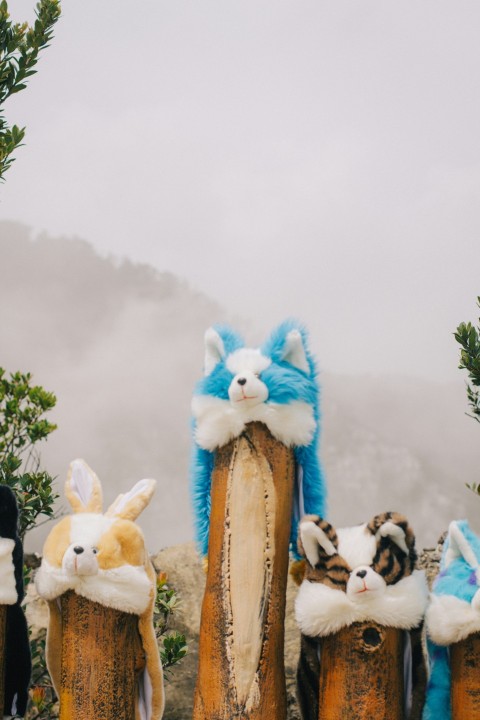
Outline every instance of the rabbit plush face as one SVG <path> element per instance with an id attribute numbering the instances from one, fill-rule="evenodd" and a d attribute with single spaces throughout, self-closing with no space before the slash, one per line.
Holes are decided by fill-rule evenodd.
<path id="1" fill-rule="evenodd" d="M 76 460 L 71 464 L 66 484 L 66 495 L 75 514 L 61 520 L 52 530 L 45 543 L 42 565 L 37 575 L 36 581 L 40 594 L 49 599 L 57 597 L 68 589 L 72 589 L 88 598 L 121 610 L 138 613 L 143 612 L 148 604 L 151 592 L 151 583 L 147 574 L 148 558 L 144 537 L 140 529 L 133 521 L 149 501 L 154 491 L 155 480 L 142 480 L 127 494 L 119 496 L 106 513 L 102 514 L 102 493 L 100 484 L 95 474 L 82 460 Z"/>
<path id="2" fill-rule="evenodd" d="M 417 626 L 423 617 L 427 598 L 427 588 L 424 574 L 414 570 L 416 558 L 413 533 L 404 517 L 396 513 L 385 513 L 374 517 L 368 524 L 341 529 L 337 533 L 331 525 L 319 517 L 307 516 L 301 521 L 299 529 L 299 552 L 306 558 L 305 577 L 298 594 L 295 609 L 297 621 L 303 633 L 309 636 L 325 636 L 357 621 L 370 620 L 398 628 L 409 629 Z"/>
<path id="3" fill-rule="evenodd" d="M 426 618 L 427 629 L 430 637 L 436 645 L 449 645 L 465 638 L 472 633 L 480 631 L 480 540 L 471 530 L 466 520 L 451 522 L 445 543 L 439 573 L 434 583 L 431 599 Z"/>
<path id="4" fill-rule="evenodd" d="M 62 654 L 61 647 L 63 629 L 59 599 L 68 589 L 99 604 L 138 616 L 138 628 L 146 658 L 146 666 L 139 676 L 135 716 L 144 720 L 160 720 L 163 714 L 164 702 L 163 675 L 153 623 L 156 588 L 156 574 L 148 555 L 143 534 L 134 521 L 151 499 L 155 486 L 155 480 L 141 480 L 127 493 L 118 497 L 106 512 L 102 515 L 102 489 L 97 477 L 83 460 L 75 460 L 70 466 L 65 489 L 66 496 L 74 513 L 63 519 L 52 529 L 45 543 L 41 565 L 35 577 L 37 592 L 49 603 L 49 629 L 47 635 L 47 664 L 56 692 L 60 695 Z"/>

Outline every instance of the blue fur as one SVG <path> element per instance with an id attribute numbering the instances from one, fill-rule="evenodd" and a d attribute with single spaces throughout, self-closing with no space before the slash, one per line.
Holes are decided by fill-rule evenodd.
<path id="1" fill-rule="evenodd" d="M 316 426 L 314 436 L 309 446 L 295 447 L 294 452 L 297 468 L 297 480 L 299 467 L 303 472 L 303 496 L 301 505 L 297 502 L 292 518 L 291 543 L 292 552 L 297 558 L 296 543 L 298 522 L 301 515 L 308 513 L 324 516 L 326 509 L 325 504 L 326 490 L 323 475 L 318 456 L 319 419 L 317 371 L 315 362 L 308 349 L 308 339 L 307 330 L 294 320 L 287 320 L 274 330 L 269 338 L 260 349 L 262 354 L 272 359 L 272 364 L 261 373 L 261 378 L 267 387 L 269 394 L 267 402 L 287 404 L 293 401 L 304 401 L 313 407 Z M 195 442 L 191 470 L 191 485 L 197 544 L 202 555 L 206 555 L 208 551 L 208 539 L 210 508 L 210 485 L 215 454 L 199 447 Z M 221 360 L 208 376 L 201 379 L 197 384 L 194 393 L 200 395 L 209 395 L 228 400 L 228 390 L 234 375 L 227 369 L 225 362 Z M 282 360 L 286 337 L 291 330 L 297 330 L 301 333 L 310 373 L 305 373 Z M 229 328 L 223 327 L 214 327 L 222 338 L 227 355 L 244 346 L 242 338 Z"/>
<path id="2" fill-rule="evenodd" d="M 463 557 L 457 558 L 451 562 L 448 568 L 445 568 L 445 557 L 450 544 L 449 536 L 445 542 L 440 565 L 440 572 L 435 582 L 434 591 L 435 595 L 453 595 L 458 598 L 467 602 L 471 602 L 478 588 L 476 581 L 473 574 L 473 568 L 467 563 Z M 476 557 L 480 560 L 480 540 L 471 530 L 466 520 L 457 521 L 457 525 L 467 540 Z M 472 584 L 472 577 L 474 581 Z"/>
<path id="3" fill-rule="evenodd" d="M 428 639 L 427 644 L 430 666 L 430 675 L 427 687 L 427 691 L 426 700 L 423 711 L 422 720 L 451 720 L 450 684 L 451 686 L 449 655 L 449 649 L 446 647 L 437 646 Z"/>
<path id="4" fill-rule="evenodd" d="M 272 365 L 262 373 L 262 378 L 269 390 L 269 401 L 284 404 L 297 400 L 302 400 L 313 406 L 316 425 L 316 430 L 310 446 L 296 447 L 294 451 L 297 467 L 301 467 L 303 472 L 303 507 L 293 514 L 290 539 L 292 552 L 298 558 L 296 546 L 300 516 L 304 514 L 314 514 L 324 517 L 326 512 L 326 489 L 323 474 L 319 460 L 319 391 L 316 364 L 308 348 L 308 334 L 305 328 L 293 319 L 289 319 L 276 328 L 261 349 L 263 354 L 272 358 Z M 310 369 L 309 375 L 283 361 L 282 356 L 286 336 L 290 331 L 297 329 L 301 334 L 308 364 Z"/>
<path id="5" fill-rule="evenodd" d="M 451 683 L 448 647 L 438 646 L 429 639 L 427 644 L 431 671 L 424 710 L 422 720 L 451 720 L 450 690 Z M 434 583 L 432 593 L 436 595 L 451 595 L 459 599 L 470 603 L 478 589 L 475 573 L 473 569 L 462 556 L 455 558 L 446 568 L 445 563 L 447 551 L 450 545 L 449 535 L 445 541 L 440 566 L 440 571 Z M 456 522 L 458 527 L 467 540 L 474 553 L 476 558 L 480 559 L 480 540 L 471 530 L 466 520 Z"/>

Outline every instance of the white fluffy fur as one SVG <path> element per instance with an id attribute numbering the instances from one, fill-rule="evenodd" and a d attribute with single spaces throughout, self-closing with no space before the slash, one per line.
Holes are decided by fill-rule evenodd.
<path id="1" fill-rule="evenodd" d="M 273 436 L 286 445 L 306 446 L 311 443 L 315 430 L 315 422 L 312 405 L 298 401 L 287 404 L 263 403 L 250 407 L 234 407 L 230 401 L 206 395 L 193 396 L 192 405 L 192 412 L 196 422 L 195 439 L 200 447 L 212 451 L 226 444 L 231 440 L 241 434 L 249 422 L 257 421 L 262 422 L 268 427 Z"/>
<path id="2" fill-rule="evenodd" d="M 355 526 L 337 529 L 338 545 L 338 553 L 344 558 L 351 568 L 355 568 L 366 565 L 370 565 L 375 555 L 377 547 L 377 543 L 375 538 L 368 529 L 366 524 L 363 524 Z"/>
<path id="3" fill-rule="evenodd" d="M 259 374 L 271 365 L 271 359 L 261 354 L 260 349 L 244 348 L 240 348 L 229 355 L 226 361 L 227 368 L 233 375 L 242 374 L 245 370 L 255 374 Z"/>
<path id="4" fill-rule="evenodd" d="M 324 636 L 334 633 L 355 622 L 374 621 L 382 625 L 403 629 L 410 629 L 418 626 L 424 614 L 428 596 L 428 588 L 423 571 L 415 571 L 412 575 L 404 578 L 394 585 L 385 586 L 385 593 L 370 595 L 367 600 L 364 595 L 351 597 L 340 590 L 334 590 L 321 583 L 314 583 L 304 580 L 301 586 L 295 602 L 295 616 L 302 633 L 311 636 Z"/>
<path id="5" fill-rule="evenodd" d="M 472 633 L 480 632 L 480 589 L 470 603 L 450 595 L 431 595 L 430 602 L 426 615 L 426 625 L 429 636 L 437 645 L 449 645 L 464 639 Z"/>
<path id="6" fill-rule="evenodd" d="M 14 568 L 12 557 L 15 544 L 12 539 L 4 538 L 0 538 L 0 604 L 7 605 L 11 605 L 16 603 L 18 598 L 16 590 Z"/>
<path id="7" fill-rule="evenodd" d="M 105 570 L 98 570 L 98 574 L 92 575 L 76 575 L 68 574 L 62 569 L 56 568 L 44 559 L 35 577 L 35 582 L 38 593 L 46 600 L 54 600 L 68 590 L 72 590 L 90 600 L 115 609 L 140 615 L 146 610 L 150 599 L 151 584 L 144 566 L 133 566 L 127 565 L 117 568 Z"/>

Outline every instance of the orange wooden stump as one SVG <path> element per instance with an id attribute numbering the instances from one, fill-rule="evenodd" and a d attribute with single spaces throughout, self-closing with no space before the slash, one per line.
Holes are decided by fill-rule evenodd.
<path id="1" fill-rule="evenodd" d="M 108 608 L 69 591 L 61 597 L 62 642 L 61 655 L 60 720 L 135 720 L 135 695 L 137 691 L 137 678 L 146 663 L 138 629 L 138 616 Z"/>
<path id="2" fill-rule="evenodd" d="M 193 720 L 284 720 L 286 716 L 286 692 L 284 666 L 284 623 L 289 541 L 293 497 L 294 465 L 293 451 L 276 441 L 262 423 L 250 423 L 242 435 L 217 451 L 212 481 L 207 583 L 202 608 L 199 648 L 199 667 L 194 704 Z"/>
<path id="3" fill-rule="evenodd" d="M 5 651 L 6 629 L 6 624 L 7 606 L 3 605 L 0 605 L 0 717 L 3 717 L 5 697 Z"/>
<path id="4" fill-rule="evenodd" d="M 337 633 L 321 639 L 321 651 L 319 697 L 319 720 L 403 720 L 404 714 L 403 643 L 403 631 L 392 628 L 386 628 L 373 622 L 361 622 L 344 628 Z"/>
<path id="5" fill-rule="evenodd" d="M 452 720 L 480 720 L 480 633 L 476 633 L 469 636 L 464 640 L 450 646 L 451 688 Z"/>

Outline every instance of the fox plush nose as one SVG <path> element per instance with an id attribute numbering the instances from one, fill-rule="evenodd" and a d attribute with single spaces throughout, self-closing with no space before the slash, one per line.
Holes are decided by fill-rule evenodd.
<path id="1" fill-rule="evenodd" d="M 246 378 L 242 377 L 237 380 L 237 383 L 242 386 L 244 386 L 245 385 L 247 381 Z"/>
<path id="2" fill-rule="evenodd" d="M 75 546 L 73 549 L 75 554 L 79 555 L 84 552 L 84 548 L 80 546 Z"/>
<path id="3" fill-rule="evenodd" d="M 361 570 L 356 573 L 357 576 L 363 579 L 366 576 L 367 572 L 366 570 Z"/>

